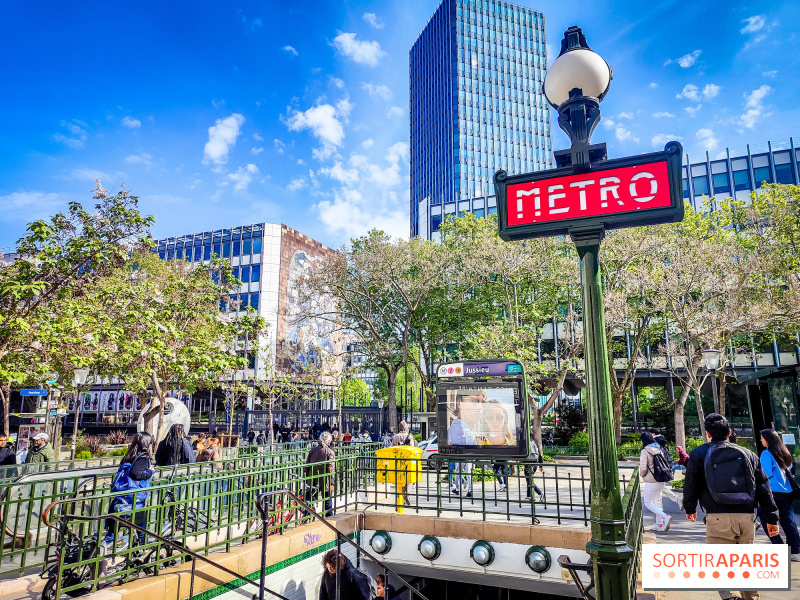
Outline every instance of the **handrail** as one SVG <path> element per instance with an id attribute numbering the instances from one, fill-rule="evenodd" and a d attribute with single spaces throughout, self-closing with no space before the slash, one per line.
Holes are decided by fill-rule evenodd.
<path id="1" fill-rule="evenodd" d="M 116 514 L 110 514 L 97 516 L 65 514 L 58 518 L 70 520 L 88 520 L 95 521 L 109 519 L 116 521 L 125 527 L 133 529 L 176 549 L 181 553 L 191 556 L 193 560 L 201 560 L 240 580 L 253 585 L 259 585 L 236 572 L 202 555 L 195 552 L 184 545 L 169 539 L 137 525 L 131 521 Z M 274 591 L 264 587 L 263 572 L 264 566 L 262 557 L 262 579 L 260 585 L 260 599 L 263 600 L 264 590 L 283 600 L 289 600 L 288 598 Z M 71 500 L 62 500 L 51 503 L 44 511 L 42 519 L 48 527 L 55 527 L 49 521 L 47 517 L 48 512 L 53 505 L 68 502 L 74 502 Z M 61 579 L 59 574 L 56 590 L 56 598 L 59 598 Z M 268 535 L 263 535 L 265 540 Z"/>
<path id="2" fill-rule="evenodd" d="M 263 504 L 266 498 L 276 495 L 285 494 L 292 497 L 303 509 L 307 511 L 328 528 L 336 533 L 337 541 L 340 537 L 357 550 L 364 553 L 365 555 L 395 577 L 402 582 L 403 585 L 423 600 L 428 600 L 428 598 L 416 589 L 407 581 L 384 563 L 376 558 L 369 552 L 330 523 L 303 499 L 299 497 L 290 490 L 285 489 L 266 492 L 259 495 L 256 500 L 256 506 L 262 516 L 262 519 L 266 521 L 267 517 L 267 512 Z M 262 562 L 261 579 L 262 589 L 265 578 L 265 561 L 267 546 L 267 536 L 265 534 L 262 539 Z M 339 569 L 339 563 L 337 554 L 337 591 L 338 593 Z M 264 600 L 263 593 L 259 595 L 259 600 Z"/>

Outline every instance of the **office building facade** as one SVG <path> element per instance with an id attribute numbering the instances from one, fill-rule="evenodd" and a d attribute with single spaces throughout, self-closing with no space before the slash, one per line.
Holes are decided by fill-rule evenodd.
<path id="1" fill-rule="evenodd" d="M 481 217 L 496 211 L 493 182 L 494 172 L 502 169 L 514 174 L 553 168 L 549 107 L 541 89 L 547 63 L 543 14 L 533 9 L 498 0 L 443 0 L 410 50 L 409 63 L 410 87 L 410 235 L 432 239 L 445 215 L 469 211 Z"/>

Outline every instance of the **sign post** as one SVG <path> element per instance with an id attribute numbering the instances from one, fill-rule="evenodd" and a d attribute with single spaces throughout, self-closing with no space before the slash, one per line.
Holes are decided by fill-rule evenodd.
<path id="1" fill-rule="evenodd" d="M 571 140 L 570 150 L 555 152 L 557 169 L 509 177 L 503 170 L 495 174 L 500 237 L 506 241 L 548 236 L 569 235 L 576 247 L 580 261 L 586 379 L 591 493 L 591 539 L 585 548 L 591 557 L 597 600 L 632 600 L 635 596 L 635 558 L 642 531 L 628 532 L 620 492 L 604 319 L 602 285 L 599 267 L 599 250 L 606 230 L 681 221 L 684 215 L 681 174 L 682 147 L 676 142 L 669 142 L 661 152 L 607 161 L 606 144 L 591 144 L 591 136 L 600 119 L 600 103 L 610 88 L 611 69 L 600 56 L 591 51 L 580 28 L 573 26 L 565 32 L 560 54 L 549 70 L 543 86 L 548 101 L 558 112 L 558 124 Z M 631 502 L 641 502 L 637 496 Z"/>

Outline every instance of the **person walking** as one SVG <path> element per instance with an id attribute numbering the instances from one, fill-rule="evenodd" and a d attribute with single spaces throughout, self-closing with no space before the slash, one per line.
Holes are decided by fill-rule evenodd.
<path id="1" fill-rule="evenodd" d="M 247 435 L 248 445 L 253 445 L 256 437 L 256 434 L 253 428 L 251 427 L 248 432 Z"/>
<path id="2" fill-rule="evenodd" d="M 147 511 L 142 510 L 149 496 L 147 489 L 153 476 L 151 453 L 154 445 L 153 436 L 146 432 L 140 432 L 135 435 L 126 452 L 111 485 L 111 492 L 131 492 L 126 494 L 116 495 L 111 499 L 109 511 L 113 513 L 124 513 L 120 515 L 130 520 L 131 512 L 135 511 L 133 522 L 140 527 L 146 527 Z M 107 519 L 106 524 L 106 533 L 101 545 L 102 554 L 108 554 L 110 549 L 114 544 L 116 530 L 121 529 L 113 519 Z M 139 532 L 138 537 L 141 543 L 144 536 Z"/>
<path id="3" fill-rule="evenodd" d="M 25 464 L 33 464 L 53 462 L 56 460 L 54 448 L 50 445 L 50 437 L 48 433 L 40 432 L 33 437 L 30 444 L 27 456 L 25 460 Z"/>
<path id="4" fill-rule="evenodd" d="M 323 571 L 319 591 L 318 600 L 371 600 L 372 595 L 370 582 L 368 576 L 353 566 L 352 562 L 346 557 L 335 549 L 331 549 L 322 556 Z M 337 595 L 337 579 L 339 593 Z"/>
<path id="5" fill-rule="evenodd" d="M 645 507 L 656 516 L 656 523 L 651 529 L 657 532 L 665 532 L 669 530 L 671 516 L 663 511 L 662 495 L 666 482 L 671 480 L 672 474 L 664 458 L 661 446 L 656 442 L 652 433 L 644 432 L 640 438 L 643 447 L 640 454 L 639 473 L 641 479 L 644 483 L 642 495 Z"/>
<path id="6" fill-rule="evenodd" d="M 12 466 L 17 464 L 16 453 L 12 445 L 8 443 L 8 437 L 4 434 L 0 432 L 0 467 Z"/>
<path id="7" fill-rule="evenodd" d="M 696 522 L 696 510 L 698 503 L 705 510 L 706 540 L 708 544 L 753 544 L 755 536 L 755 518 L 754 511 L 757 507 L 766 523 L 766 529 L 771 538 L 778 534 L 778 510 L 773 499 L 768 480 L 755 453 L 727 441 L 731 431 L 727 420 L 721 414 L 711 413 L 704 420 L 705 429 L 709 442 L 694 449 L 690 454 L 684 486 L 684 510 L 689 521 Z M 745 600 L 755 600 L 759 598 L 758 592 L 742 590 L 741 597 Z M 722 600 L 738 597 L 729 591 L 719 591 Z"/>
<path id="8" fill-rule="evenodd" d="M 525 473 L 527 489 L 526 499 L 530 499 L 532 490 L 536 493 L 539 502 L 543 502 L 544 498 L 543 492 L 536 485 L 534 481 L 534 476 L 538 465 L 539 472 L 543 472 L 543 456 L 538 446 L 531 435 L 530 442 L 530 453 L 528 459 L 529 462 L 525 465 Z"/>
<path id="9" fill-rule="evenodd" d="M 258 445 L 266 445 L 267 441 L 266 430 L 259 432 L 255 439 L 255 443 Z"/>
<path id="10" fill-rule="evenodd" d="M 761 431 L 761 443 L 764 448 L 760 456 L 760 464 L 765 474 L 768 478 L 774 501 L 778 509 L 780 526 L 783 528 L 786 540 L 791 549 L 791 561 L 800 562 L 800 534 L 797 527 L 793 505 L 792 487 L 789 479 L 794 477 L 791 470 L 793 466 L 792 455 L 782 440 L 780 435 L 773 429 L 768 428 Z M 770 537 L 772 544 L 783 544 L 783 540 L 779 534 Z M 766 528 L 765 518 L 759 514 L 762 524 Z"/>
<path id="11" fill-rule="evenodd" d="M 661 448 L 662 454 L 674 478 L 676 468 L 670 452 L 668 440 L 663 435 L 655 436 L 655 440 Z M 683 501 L 681 496 L 675 492 L 672 488 L 671 482 L 665 482 L 662 497 L 665 496 L 670 499 L 678 505 L 679 510 L 683 510 Z"/>
<path id="12" fill-rule="evenodd" d="M 329 432 L 325 431 L 320 434 L 320 444 L 314 447 L 309 451 L 304 469 L 305 478 L 312 477 L 309 483 L 317 488 L 324 498 L 324 516 L 329 517 L 333 515 L 332 504 L 332 497 L 334 490 L 334 483 L 333 479 L 335 454 L 331 447 L 332 441 L 332 436 Z"/>
<path id="13" fill-rule="evenodd" d="M 195 455 L 189 440 L 185 437 L 184 432 L 183 425 L 179 424 L 173 424 L 164 439 L 159 444 L 155 454 L 155 461 L 157 466 L 170 466 L 182 464 L 190 464 L 195 462 Z"/>

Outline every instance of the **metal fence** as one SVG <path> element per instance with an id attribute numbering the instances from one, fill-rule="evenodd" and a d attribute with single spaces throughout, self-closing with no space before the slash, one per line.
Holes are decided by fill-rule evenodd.
<path id="1" fill-rule="evenodd" d="M 627 486 L 622 500 L 626 526 L 626 540 L 628 547 L 633 550 L 633 554 L 628 565 L 629 598 L 636 598 L 636 589 L 641 558 L 641 551 L 643 540 L 643 521 L 639 471 L 636 469 Z"/>

